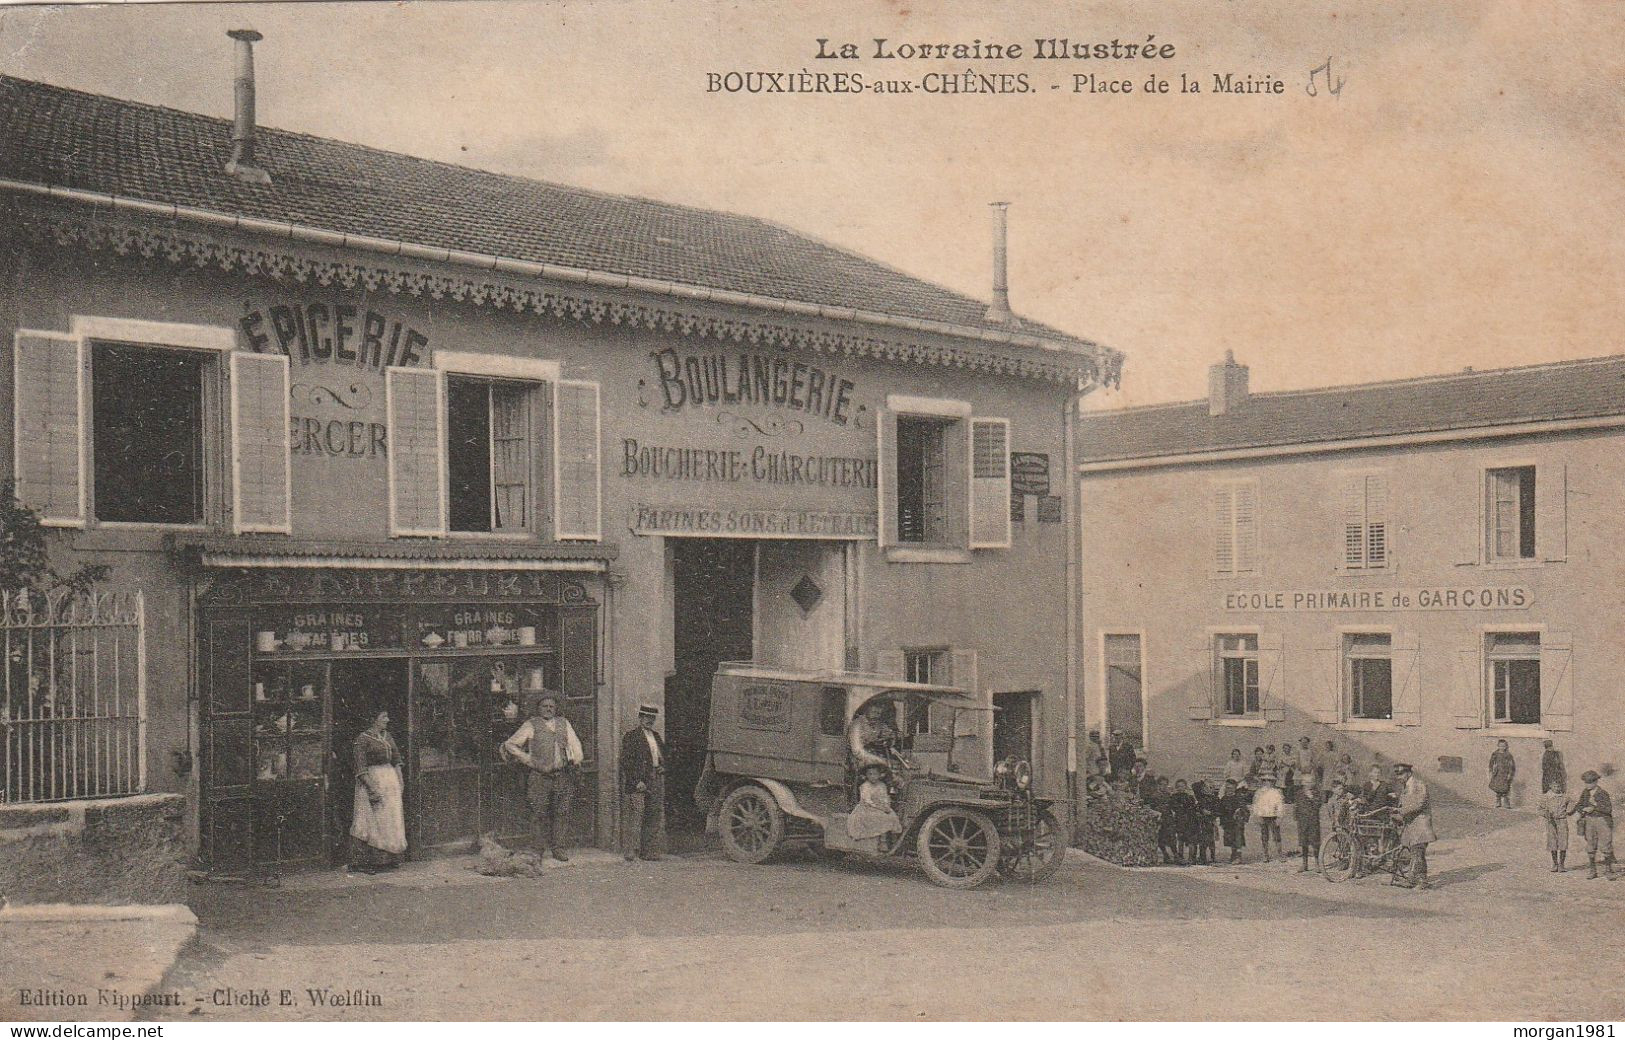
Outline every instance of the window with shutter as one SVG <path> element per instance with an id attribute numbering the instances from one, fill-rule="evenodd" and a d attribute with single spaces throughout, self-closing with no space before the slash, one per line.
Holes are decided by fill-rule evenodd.
<path id="1" fill-rule="evenodd" d="M 1009 457 L 1009 423 L 1006 419 L 976 417 L 971 421 L 971 439 L 970 548 L 1008 548 L 1012 543 L 1012 528 L 1010 504 L 1011 484 Z"/>
<path id="2" fill-rule="evenodd" d="M 1259 511 L 1257 484 L 1251 481 L 1220 482 L 1213 486 L 1214 568 L 1218 575 L 1254 574 L 1258 568 L 1259 549 L 1258 545 Z"/>
<path id="3" fill-rule="evenodd" d="M 47 526 L 83 526 L 85 521 L 85 487 L 83 469 L 84 408 L 82 382 L 84 347 L 81 339 L 56 333 L 23 330 L 16 333 L 14 358 L 15 458 L 15 493 L 21 502 L 37 511 Z"/>
<path id="4" fill-rule="evenodd" d="M 1490 562 L 1534 559 L 1536 543 L 1536 470 L 1533 465 L 1487 469 L 1485 495 L 1485 541 L 1486 557 Z"/>
<path id="5" fill-rule="evenodd" d="M 1542 651 L 1540 634 L 1535 632 L 1501 632 L 1485 635 L 1485 685 L 1489 695 L 1489 717 L 1493 722 L 1502 724 L 1539 725 L 1542 720 Z"/>
<path id="6" fill-rule="evenodd" d="M 439 371 L 394 367 L 386 369 L 386 406 L 390 427 L 389 476 L 391 533 L 395 536 L 439 536 L 446 533 L 447 525 L 444 438 L 444 379 Z"/>
<path id="7" fill-rule="evenodd" d="M 1382 474 L 1359 473 L 1345 475 L 1343 493 L 1343 565 L 1350 569 L 1381 569 L 1389 564 L 1389 545 L 1386 516 L 1387 496 L 1386 477 Z"/>
<path id="8" fill-rule="evenodd" d="M 597 382 L 562 380 L 554 382 L 554 500 L 555 538 L 597 541 L 601 536 L 600 388 Z"/>
<path id="9" fill-rule="evenodd" d="M 534 474 L 532 404 L 538 384 L 447 375 L 446 381 L 448 505 L 450 530 L 462 532 L 524 533 L 531 530 L 532 484 Z"/>
<path id="10" fill-rule="evenodd" d="M 159 524 L 197 524 L 204 520 L 205 491 L 204 385 L 206 368 L 219 380 L 217 362 L 206 352 L 174 348 L 95 343 L 90 352 L 92 486 L 95 518 L 104 522 Z"/>
<path id="11" fill-rule="evenodd" d="M 289 448 L 289 360 L 285 355 L 233 352 L 230 362 L 233 530 L 237 532 L 291 533 L 291 456 Z"/>

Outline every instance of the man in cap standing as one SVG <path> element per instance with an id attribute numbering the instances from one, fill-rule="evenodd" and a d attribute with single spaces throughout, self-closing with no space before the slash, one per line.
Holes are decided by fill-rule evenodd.
<path id="1" fill-rule="evenodd" d="M 1584 822 L 1589 864 L 1588 879 L 1599 878 L 1597 863 L 1599 853 L 1603 858 L 1607 878 L 1612 880 L 1617 877 L 1613 849 L 1613 819 L 1611 798 L 1608 792 L 1599 786 L 1600 776 L 1595 770 L 1587 770 L 1581 777 L 1585 784 L 1571 811 Z"/>
<path id="2" fill-rule="evenodd" d="M 1426 853 L 1428 844 L 1436 839 L 1427 787 L 1408 763 L 1395 763 L 1392 768 L 1396 785 L 1401 787 L 1397 806 L 1401 822 L 1400 842 L 1411 849 L 1414 865 L 1413 881 L 1401 882 L 1396 876 L 1395 883 L 1424 890 L 1429 887 Z"/>
<path id="3" fill-rule="evenodd" d="M 549 855 L 561 862 L 568 861 L 567 820 L 573 796 L 577 771 L 583 759 L 583 749 L 569 721 L 558 714 L 558 701 L 555 695 L 546 692 L 538 699 L 534 714 L 501 746 L 504 756 L 521 762 L 530 769 L 526 796 L 532 810 L 537 850 L 544 856 Z"/>
<path id="4" fill-rule="evenodd" d="M 622 843 L 625 859 L 630 862 L 635 856 L 647 860 L 658 860 L 664 801 L 664 743 L 654 727 L 659 713 L 658 706 L 643 704 L 639 710 L 639 724 L 625 734 L 621 745 L 620 764 L 623 830 Z M 637 836 L 635 851 L 633 841 L 634 828 Z"/>

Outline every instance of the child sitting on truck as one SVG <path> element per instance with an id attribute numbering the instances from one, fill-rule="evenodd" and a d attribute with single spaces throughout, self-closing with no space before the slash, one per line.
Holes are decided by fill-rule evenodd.
<path id="1" fill-rule="evenodd" d="M 857 804 L 847 818 L 848 837 L 854 840 L 863 840 L 885 836 L 902 830 L 900 819 L 893 809 L 886 780 L 886 770 L 881 766 L 870 764 L 863 768 L 864 779 L 859 788 Z"/>

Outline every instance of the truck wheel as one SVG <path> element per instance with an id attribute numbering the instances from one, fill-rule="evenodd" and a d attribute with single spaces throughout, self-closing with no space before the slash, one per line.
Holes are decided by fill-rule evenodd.
<path id="1" fill-rule="evenodd" d="M 998 870 L 1002 877 L 1036 883 L 1046 880 L 1058 870 L 1063 860 L 1068 843 L 1066 834 L 1050 811 L 1042 810 L 1035 817 L 1032 841 L 1023 849 L 1000 860 Z"/>
<path id="2" fill-rule="evenodd" d="M 949 806 L 932 811 L 920 828 L 916 843 L 916 850 L 922 867 L 930 880 L 943 887 L 965 889 L 976 887 L 988 879 L 998 867 L 1001 844 L 997 830 L 992 820 L 983 813 L 965 807 Z"/>
<path id="3" fill-rule="evenodd" d="M 735 788 L 724 800 L 719 811 L 719 829 L 725 853 L 736 862 L 755 864 L 765 861 L 779 847 L 784 831 L 784 817 L 775 799 L 763 788 L 751 784 Z"/>

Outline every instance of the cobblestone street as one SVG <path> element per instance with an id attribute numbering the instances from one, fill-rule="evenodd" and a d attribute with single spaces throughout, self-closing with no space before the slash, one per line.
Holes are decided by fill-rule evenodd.
<path id="1" fill-rule="evenodd" d="M 163 985 L 181 993 L 191 1018 L 808 1018 L 1618 1019 L 1625 1016 L 1625 988 L 1595 984 L 1596 965 L 1625 963 L 1625 938 L 1600 922 L 1625 918 L 1625 884 L 1547 872 L 1536 819 L 1508 813 L 1497 830 L 1438 843 L 1433 858 L 1437 889 L 1417 894 L 1370 879 L 1333 886 L 1288 864 L 1123 870 L 1074 853 L 1060 874 L 1045 885 L 994 884 L 966 893 L 936 889 L 907 867 L 800 860 L 749 868 L 706 853 L 636 867 L 596 853 L 538 879 L 487 879 L 458 859 L 416 864 L 388 880 L 308 874 L 276 890 L 213 885 L 197 889 L 201 936 Z M 216 1005 L 217 990 L 248 996 L 267 991 L 274 1006 Z M 312 988 L 359 1002 L 336 1008 L 311 1002 Z"/>

